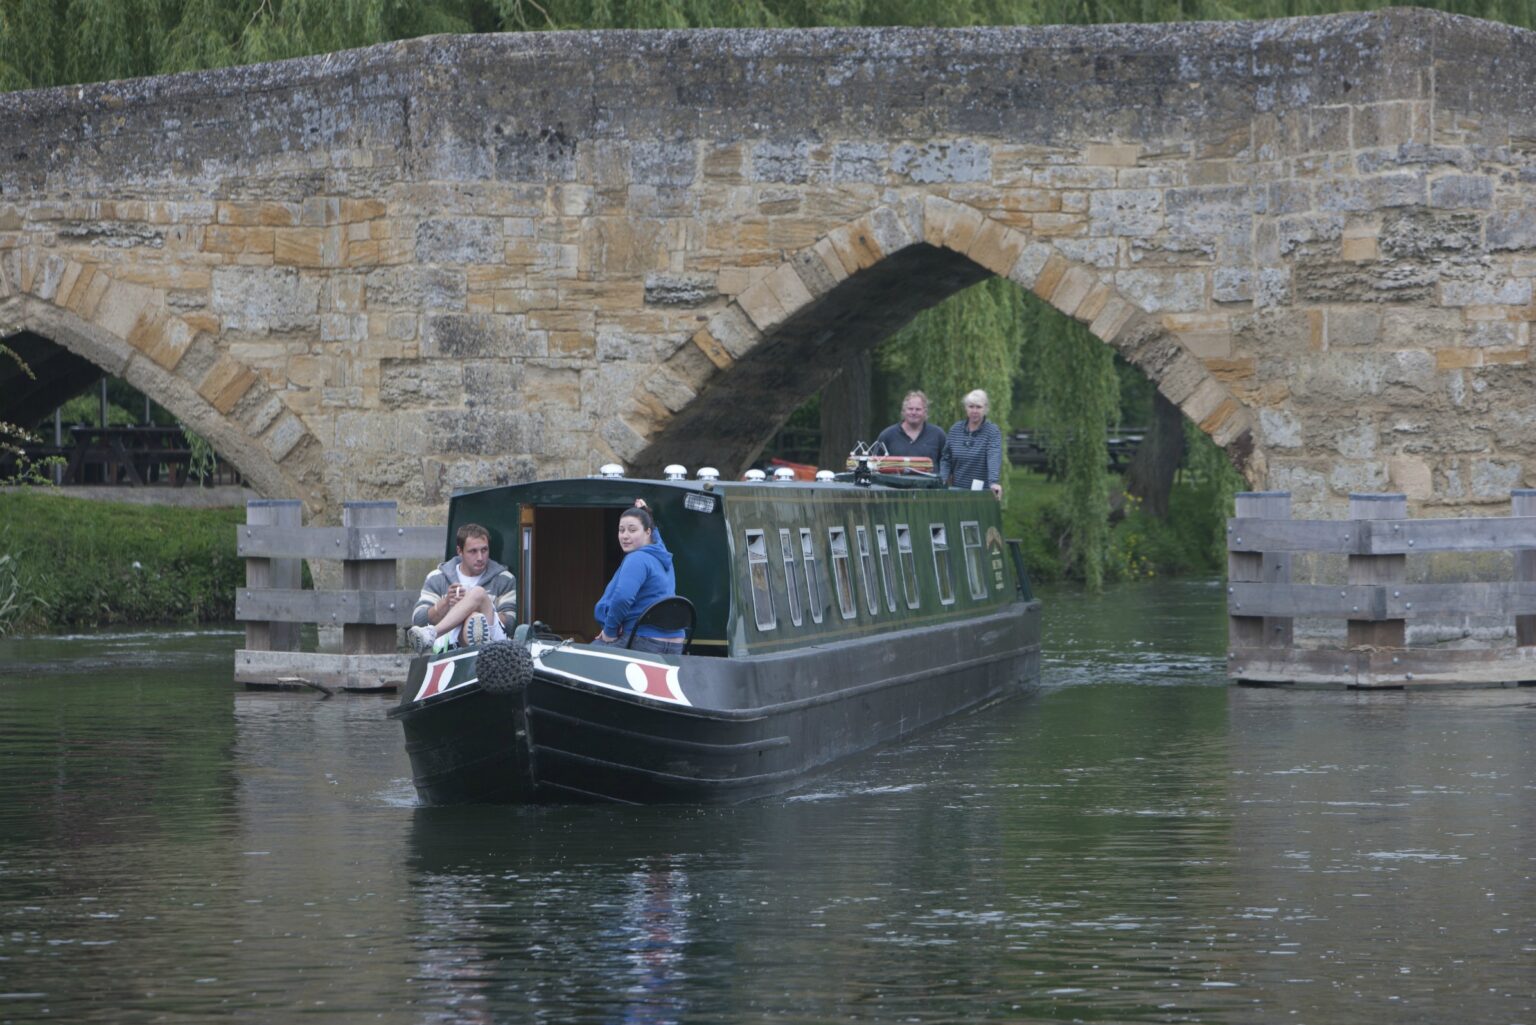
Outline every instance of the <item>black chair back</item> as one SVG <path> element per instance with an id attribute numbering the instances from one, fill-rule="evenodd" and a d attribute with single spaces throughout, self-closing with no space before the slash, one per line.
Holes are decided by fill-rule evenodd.
<path id="1" fill-rule="evenodd" d="M 682 630 L 684 634 L 683 654 L 688 652 L 695 626 L 695 608 L 689 600 L 679 595 L 674 595 L 657 600 L 643 611 L 630 634 L 626 647 L 632 647 L 640 626 L 644 625 L 671 632 Z"/>

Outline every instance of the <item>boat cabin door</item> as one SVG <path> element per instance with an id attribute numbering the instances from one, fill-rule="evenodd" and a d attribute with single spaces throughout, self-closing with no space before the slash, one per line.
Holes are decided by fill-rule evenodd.
<path id="1" fill-rule="evenodd" d="M 520 622 L 542 621 L 558 635 L 587 642 L 599 632 L 592 611 L 623 556 L 617 542 L 617 523 L 623 508 L 524 505 L 520 512 Z"/>

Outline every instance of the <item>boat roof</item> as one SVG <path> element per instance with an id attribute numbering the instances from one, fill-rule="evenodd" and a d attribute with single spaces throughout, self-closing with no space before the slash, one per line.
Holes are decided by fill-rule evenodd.
<path id="1" fill-rule="evenodd" d="M 828 481 L 782 480 L 708 480 L 680 478 L 656 478 L 598 475 L 570 478 L 548 478 L 520 483 L 459 489 L 452 493 L 452 498 L 518 488 L 547 488 L 562 490 L 596 487 L 602 490 L 637 485 L 653 488 L 721 494 L 745 490 L 843 492 L 865 494 L 873 492 L 907 493 L 916 490 L 951 491 L 936 479 L 893 474 L 871 473 L 868 483 L 855 482 L 853 473 L 844 473 Z"/>

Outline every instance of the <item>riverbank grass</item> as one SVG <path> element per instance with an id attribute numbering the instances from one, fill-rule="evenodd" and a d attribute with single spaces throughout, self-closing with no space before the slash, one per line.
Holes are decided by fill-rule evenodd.
<path id="1" fill-rule="evenodd" d="M 236 526 L 244 522 L 244 508 L 191 509 L 80 500 L 40 490 L 0 492 L 0 557 L 8 557 L 9 574 L 0 575 L 0 586 L 8 586 L 10 595 L 0 595 L 0 607 L 9 604 L 8 621 L 0 621 L 0 633 L 49 631 L 124 623 L 172 623 L 225 622 L 233 620 L 235 590 L 244 583 L 244 562 L 236 554 Z"/>

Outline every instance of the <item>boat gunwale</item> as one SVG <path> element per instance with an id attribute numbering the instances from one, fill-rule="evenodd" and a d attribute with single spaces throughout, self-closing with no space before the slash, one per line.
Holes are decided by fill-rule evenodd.
<path id="1" fill-rule="evenodd" d="M 929 667 L 833 691 L 750 708 L 726 708 L 677 703 L 598 684 L 536 667 L 533 676 L 538 682 L 602 696 L 607 699 L 667 713 L 680 718 L 741 722 L 766 719 L 780 712 L 808 708 L 894 686 L 902 686 L 933 674 L 934 668 Z M 681 669 L 716 665 L 742 669 L 755 664 L 783 663 L 793 660 L 820 657 L 830 645 L 814 644 L 779 652 L 733 657 L 681 655 L 663 657 L 680 660 L 661 663 Z M 393 707 L 386 714 L 391 718 L 400 718 L 425 708 L 430 701 L 433 708 L 443 708 L 452 700 L 476 693 L 499 696 L 485 689 L 477 678 L 458 687 Z M 944 669 L 977 667 L 1041 649 L 1039 640 L 1020 648 L 950 663 Z M 1029 614 L 1042 606 L 1039 598 L 1011 603 L 997 612 L 972 620 L 977 624 Z M 901 633 L 910 635 L 953 630 L 953 621 L 909 628 Z M 888 641 L 889 633 L 836 642 L 838 646 L 871 645 Z M 580 652 L 593 646 L 582 645 L 571 648 Z"/>

